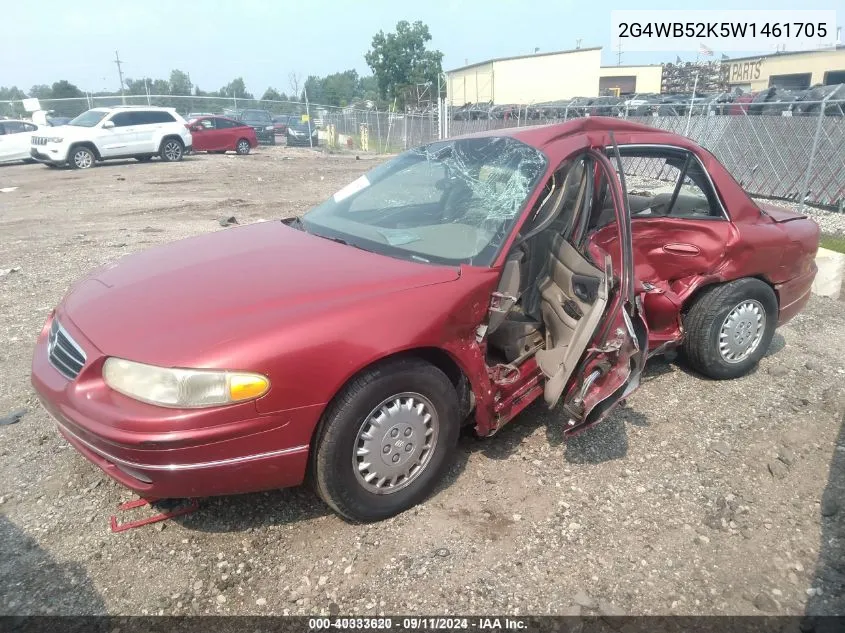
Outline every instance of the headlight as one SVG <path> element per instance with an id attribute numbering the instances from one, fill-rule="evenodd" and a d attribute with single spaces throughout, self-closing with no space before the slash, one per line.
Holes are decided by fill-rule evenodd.
<path id="1" fill-rule="evenodd" d="M 155 405 L 177 408 L 196 408 L 223 405 L 255 399 L 265 394 L 271 385 L 265 376 L 252 373 L 231 371 L 180 369 L 165 368 L 139 363 L 110 356 L 103 366 L 103 379 L 109 387 L 132 398 Z"/>
<path id="2" fill-rule="evenodd" d="M 274 129 L 275 128 L 271 125 L 272 126 L 267 126 L 265 127 L 265 131 L 270 131 Z"/>
<path id="3" fill-rule="evenodd" d="M 290 130 L 289 128 L 288 133 L 292 136 L 300 136 L 300 132 L 295 130 Z"/>
<path id="4" fill-rule="evenodd" d="M 46 142 L 55 143 L 60 143 L 64 141 L 63 137 L 48 137 Z"/>

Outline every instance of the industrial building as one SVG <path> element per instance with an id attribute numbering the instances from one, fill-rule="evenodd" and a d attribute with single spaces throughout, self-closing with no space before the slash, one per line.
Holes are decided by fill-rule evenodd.
<path id="1" fill-rule="evenodd" d="M 540 103 L 581 96 L 596 96 L 618 88 L 620 92 L 661 92 L 661 65 L 601 67 L 601 47 L 595 47 L 492 59 L 447 71 L 447 96 L 452 104 L 481 103 L 505 104 L 514 103 Z"/>
<path id="2" fill-rule="evenodd" d="M 577 97 L 591 97 L 610 94 L 658 93 L 692 90 L 692 76 L 699 74 L 699 87 L 706 91 L 740 89 L 744 91 L 765 89 L 772 85 L 788 88 L 800 89 L 819 84 L 831 85 L 845 82 L 845 46 L 802 52 L 784 52 L 761 56 L 739 58 L 707 63 L 702 66 L 687 64 L 601 66 L 601 47 L 587 48 L 492 59 L 446 71 L 448 100 L 455 105 L 475 103 L 512 104 L 535 104 Z"/>
<path id="3" fill-rule="evenodd" d="M 601 47 L 492 59 L 447 71 L 447 96 L 452 104 L 491 102 L 497 104 L 543 102 L 595 93 L 598 87 L 598 75 L 601 63 Z"/>
<path id="4" fill-rule="evenodd" d="M 769 55 L 727 59 L 722 62 L 727 82 L 731 90 L 738 88 L 743 91 L 758 91 L 774 86 L 790 89 L 805 89 L 818 84 L 829 85 L 845 83 L 845 45 L 832 48 L 811 51 L 789 52 L 782 52 Z"/>

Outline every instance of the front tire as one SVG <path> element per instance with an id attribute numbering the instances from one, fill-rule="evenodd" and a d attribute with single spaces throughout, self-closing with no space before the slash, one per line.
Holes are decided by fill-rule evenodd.
<path id="1" fill-rule="evenodd" d="M 745 375 L 758 363 L 769 347 L 777 324 L 778 310 L 777 298 L 771 287 L 760 279 L 746 278 L 705 289 L 693 304 L 684 319 L 684 326 L 688 334 L 683 345 L 684 355 L 694 369 L 713 379 L 730 379 Z"/>
<path id="2" fill-rule="evenodd" d="M 249 154 L 251 148 L 248 140 L 243 138 L 239 139 L 236 145 L 236 153 L 240 155 L 245 155 Z"/>
<path id="3" fill-rule="evenodd" d="M 349 520 L 363 522 L 382 520 L 402 512 L 422 501 L 442 478 L 457 442 L 460 424 L 458 398 L 452 383 L 441 370 L 421 360 L 403 359 L 376 366 L 352 380 L 333 401 L 325 413 L 318 433 L 312 460 L 312 475 L 317 492 L 332 509 Z"/>
<path id="4" fill-rule="evenodd" d="M 81 146 L 71 149 L 68 159 L 68 165 L 73 169 L 88 169 L 94 166 L 96 159 L 94 152 L 87 147 Z"/>
<path id="5" fill-rule="evenodd" d="M 168 162 L 174 162 L 181 161 L 184 155 L 184 146 L 181 140 L 174 138 L 167 138 L 162 141 L 160 152 L 160 156 L 163 161 Z"/>

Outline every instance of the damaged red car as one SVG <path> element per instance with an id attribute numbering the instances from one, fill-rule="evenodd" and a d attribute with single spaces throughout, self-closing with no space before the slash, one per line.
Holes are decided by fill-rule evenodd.
<path id="1" fill-rule="evenodd" d="M 536 399 L 543 398 L 569 436 L 599 422 L 637 386 L 648 356 L 678 349 L 691 367 L 714 380 L 738 377 L 751 370 L 766 351 L 776 327 L 792 318 L 809 300 L 819 236 L 818 225 L 803 216 L 755 203 L 712 154 L 683 137 L 619 119 L 592 117 L 557 125 L 497 131 L 440 141 L 398 155 L 348 185 L 300 218 L 242 226 L 154 248 L 99 269 L 73 287 L 45 323 L 34 352 L 31 381 L 62 435 L 85 457 L 143 497 L 189 497 L 232 494 L 298 485 L 308 476 L 325 502 L 344 517 L 362 522 L 387 518 L 424 500 L 446 471 L 462 425 L 472 425 L 479 436 L 493 435 Z"/>

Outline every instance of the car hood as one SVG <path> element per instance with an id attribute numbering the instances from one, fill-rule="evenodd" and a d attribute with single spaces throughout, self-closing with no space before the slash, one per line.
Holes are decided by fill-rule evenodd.
<path id="1" fill-rule="evenodd" d="M 412 288 L 452 281 L 459 277 L 459 269 L 405 261 L 364 251 L 287 227 L 277 220 L 233 228 L 183 240 L 128 256 L 95 272 L 72 289 L 58 310 L 60 320 L 69 319 L 84 336 L 104 354 L 168 366 L 184 366 L 202 358 L 208 366 L 224 365 L 227 359 L 215 354 L 233 341 L 248 341 L 250 335 L 339 314 L 349 303 L 371 302 L 375 297 Z"/>
<path id="2" fill-rule="evenodd" d="M 69 125 L 61 125 L 59 126 L 42 127 L 37 134 L 44 136 L 44 135 L 51 136 L 76 139 L 77 138 L 89 138 L 95 128 Z"/>

